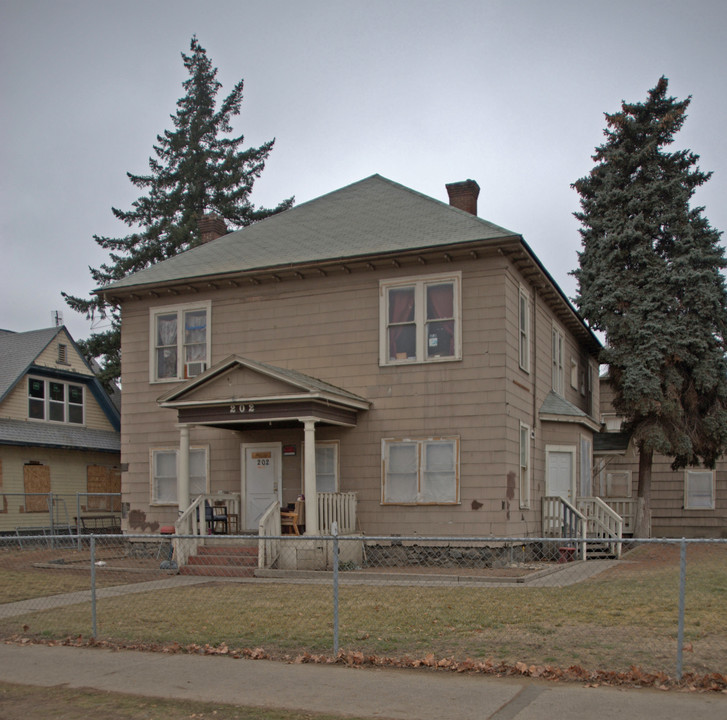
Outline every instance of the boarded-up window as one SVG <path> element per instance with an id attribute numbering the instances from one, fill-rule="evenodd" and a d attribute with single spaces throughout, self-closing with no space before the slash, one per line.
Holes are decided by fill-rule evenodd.
<path id="1" fill-rule="evenodd" d="M 50 467 L 45 465 L 26 464 L 24 470 L 25 512 L 40 512 L 49 513 L 48 499 L 47 495 L 51 490 Z"/>
<path id="2" fill-rule="evenodd" d="M 87 509 L 120 512 L 121 508 L 121 477 L 119 468 L 92 465 L 87 467 Z M 107 494 L 108 493 L 116 493 L 115 497 Z"/>

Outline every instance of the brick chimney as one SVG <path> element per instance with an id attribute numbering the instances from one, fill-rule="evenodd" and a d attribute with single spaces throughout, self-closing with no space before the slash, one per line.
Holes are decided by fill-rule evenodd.
<path id="1" fill-rule="evenodd" d="M 201 244 L 205 244 L 222 236 L 227 234 L 227 228 L 223 219 L 215 213 L 211 213 L 203 216 L 199 221 L 199 228 Z"/>
<path id="2" fill-rule="evenodd" d="M 468 180 L 445 185 L 449 196 L 449 204 L 454 207 L 477 216 L 477 200 L 479 195 L 480 189 L 479 185 L 474 180 L 468 179 Z"/>

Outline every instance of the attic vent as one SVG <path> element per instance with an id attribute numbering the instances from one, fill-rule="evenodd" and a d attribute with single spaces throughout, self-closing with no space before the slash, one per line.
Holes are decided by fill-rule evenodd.
<path id="1" fill-rule="evenodd" d="M 57 362 L 60 364 L 68 364 L 67 353 L 67 345 L 59 343 L 58 348 L 58 358 Z"/>

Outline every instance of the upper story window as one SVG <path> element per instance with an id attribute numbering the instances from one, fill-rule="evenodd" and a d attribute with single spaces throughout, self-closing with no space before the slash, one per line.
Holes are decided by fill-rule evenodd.
<path id="1" fill-rule="evenodd" d="M 194 377 L 202 372 L 209 366 L 210 330 L 210 302 L 199 305 L 187 305 L 154 309 L 151 313 L 151 344 L 153 351 L 151 358 L 151 381 L 173 381 Z"/>
<path id="2" fill-rule="evenodd" d="M 552 332 L 552 390 L 562 396 L 564 395 L 564 337 L 562 331 L 557 327 L 553 325 Z"/>
<path id="3" fill-rule="evenodd" d="M 528 295 L 522 287 L 519 292 L 519 365 L 522 370 L 529 372 L 530 368 L 530 345 L 529 341 L 530 313 L 529 299 Z"/>
<path id="4" fill-rule="evenodd" d="M 46 379 L 30 377 L 28 381 L 28 418 L 56 422 L 78 424 L 84 424 L 84 389 L 81 385 Z"/>
<path id="5" fill-rule="evenodd" d="M 381 282 L 381 364 L 437 362 L 461 359 L 460 273 L 450 275 L 438 275 Z"/>

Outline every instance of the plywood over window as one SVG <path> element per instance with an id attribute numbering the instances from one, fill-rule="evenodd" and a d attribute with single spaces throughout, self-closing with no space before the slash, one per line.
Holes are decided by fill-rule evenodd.
<path id="1" fill-rule="evenodd" d="M 121 508 L 120 494 L 121 490 L 121 476 L 119 468 L 91 465 L 87 469 L 87 510 L 102 510 L 120 512 Z M 117 493 L 116 498 L 103 494 L 107 493 Z"/>
<path id="2" fill-rule="evenodd" d="M 51 490 L 50 466 L 41 465 L 28 464 L 24 466 L 24 492 L 26 493 L 25 502 L 25 512 L 48 512 L 48 502 L 47 495 Z"/>

